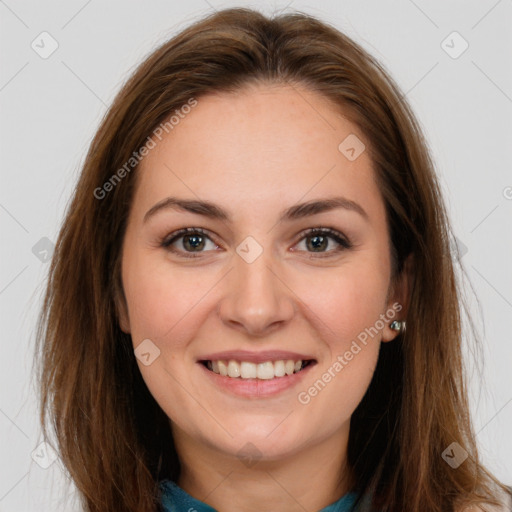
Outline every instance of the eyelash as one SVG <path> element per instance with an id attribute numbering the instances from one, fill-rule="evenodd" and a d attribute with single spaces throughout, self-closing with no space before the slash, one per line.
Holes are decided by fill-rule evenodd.
<path id="1" fill-rule="evenodd" d="M 329 228 L 311 228 L 302 232 L 299 239 L 295 245 L 304 239 L 317 235 L 327 236 L 339 244 L 337 248 L 333 250 L 318 253 L 310 252 L 314 257 L 321 258 L 331 257 L 333 253 L 338 253 L 344 250 L 352 248 L 352 243 L 346 237 L 336 230 Z M 195 253 L 179 251 L 170 247 L 174 242 L 186 235 L 200 234 L 214 242 L 204 229 L 200 228 L 183 228 L 171 234 L 162 240 L 160 246 L 184 258 L 197 258 L 201 256 L 202 252 Z"/>

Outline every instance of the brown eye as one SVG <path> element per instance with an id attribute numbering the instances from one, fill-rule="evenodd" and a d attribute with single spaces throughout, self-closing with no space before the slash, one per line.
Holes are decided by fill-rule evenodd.
<path id="1" fill-rule="evenodd" d="M 337 253 L 343 250 L 352 248 L 352 244 L 348 240 L 348 239 L 338 232 L 329 228 L 313 228 L 302 234 L 303 236 L 299 243 L 305 242 L 305 248 L 306 252 L 319 253 Z"/>
<path id="2" fill-rule="evenodd" d="M 173 233 L 161 242 L 161 246 L 172 252 L 185 257 L 196 257 L 205 252 L 209 242 L 211 245 L 211 249 L 219 248 L 201 228 L 186 228 Z M 197 256 L 193 254 L 197 252 Z"/>
<path id="3" fill-rule="evenodd" d="M 329 244 L 329 237 L 322 235 L 316 235 L 312 236 L 305 237 L 310 242 L 306 244 L 307 248 L 313 251 L 322 251 L 326 249 Z"/>
<path id="4" fill-rule="evenodd" d="M 191 249 L 193 251 L 199 251 L 203 249 L 205 245 L 205 237 L 202 235 L 193 234 L 195 235 L 185 235 L 182 237 L 182 243 L 183 247 L 187 250 Z"/>

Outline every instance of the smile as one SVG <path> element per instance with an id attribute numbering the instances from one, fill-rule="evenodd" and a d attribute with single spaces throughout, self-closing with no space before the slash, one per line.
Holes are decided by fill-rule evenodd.
<path id="1" fill-rule="evenodd" d="M 251 379 L 268 380 L 290 376 L 301 371 L 309 365 L 315 362 L 314 360 L 294 360 L 290 359 L 284 360 L 266 361 L 258 363 L 247 361 L 239 361 L 231 359 L 232 360 L 213 360 L 201 361 L 204 366 L 209 370 L 224 377 L 246 379 Z"/>

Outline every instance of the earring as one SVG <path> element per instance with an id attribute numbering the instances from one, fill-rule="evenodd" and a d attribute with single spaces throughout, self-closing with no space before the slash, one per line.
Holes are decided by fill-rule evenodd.
<path id="1" fill-rule="evenodd" d="M 390 325 L 390 328 L 397 331 L 401 332 L 402 334 L 405 333 L 406 329 L 406 322 L 404 321 L 398 321 L 394 320 Z"/>

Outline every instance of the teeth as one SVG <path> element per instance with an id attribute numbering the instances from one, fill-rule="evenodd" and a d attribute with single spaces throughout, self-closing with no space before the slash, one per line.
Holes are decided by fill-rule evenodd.
<path id="1" fill-rule="evenodd" d="M 257 364 L 257 377 L 260 379 L 268 380 L 274 378 L 274 367 L 273 363 L 269 361 L 270 362 L 265 362 Z"/>
<path id="2" fill-rule="evenodd" d="M 274 362 L 274 373 L 276 377 L 283 377 L 285 374 L 285 365 L 284 361 L 280 360 Z"/>
<path id="3" fill-rule="evenodd" d="M 230 360 L 227 367 L 228 375 L 229 377 L 236 378 L 240 377 L 241 372 L 240 367 L 240 366 L 236 361 Z"/>
<path id="4" fill-rule="evenodd" d="M 252 379 L 257 378 L 263 380 L 269 380 L 278 377 L 283 377 L 286 375 L 291 375 L 302 370 L 303 361 L 286 360 L 268 361 L 260 363 L 255 363 L 244 361 L 241 362 L 233 360 L 225 361 L 220 360 L 218 361 L 208 361 L 207 366 L 210 370 L 222 376 L 228 376 L 232 378 Z"/>
<path id="5" fill-rule="evenodd" d="M 228 374 L 228 370 L 227 366 L 224 361 L 218 361 L 218 366 L 219 374 L 222 376 L 227 376 Z M 214 369 L 213 371 L 215 371 Z"/>
<path id="6" fill-rule="evenodd" d="M 241 370 L 241 377 L 244 378 L 256 378 L 258 373 L 256 364 L 249 362 L 243 362 L 240 364 Z"/>

